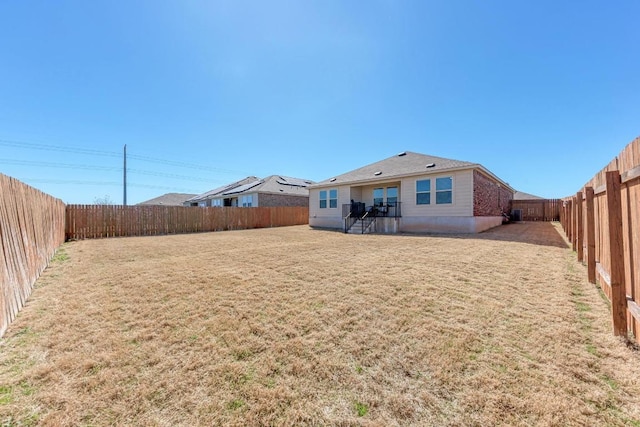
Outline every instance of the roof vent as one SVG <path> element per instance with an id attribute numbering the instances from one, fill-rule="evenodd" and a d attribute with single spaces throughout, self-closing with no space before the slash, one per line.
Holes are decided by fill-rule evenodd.
<path id="1" fill-rule="evenodd" d="M 407 154 L 406 151 L 404 151 L 400 153 L 396 156 L 400 157 L 405 156 Z"/>
<path id="2" fill-rule="evenodd" d="M 426 167 L 427 168 L 432 168 L 436 166 L 436 164 L 434 163 L 429 163 L 431 164 L 427 164 Z"/>
<path id="3" fill-rule="evenodd" d="M 373 174 L 376 176 L 378 176 L 382 174 L 382 172 L 380 171 L 378 171 Z"/>
<path id="4" fill-rule="evenodd" d="M 332 178 L 331 177 L 330 182 L 332 182 L 336 181 L 336 178 Z"/>

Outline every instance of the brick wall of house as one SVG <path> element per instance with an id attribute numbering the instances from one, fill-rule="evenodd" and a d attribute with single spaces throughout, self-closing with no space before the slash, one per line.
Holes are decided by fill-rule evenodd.
<path id="1" fill-rule="evenodd" d="M 301 196 L 281 194 L 273 194 L 259 193 L 258 198 L 258 206 L 265 207 L 273 207 L 280 206 L 295 207 L 293 206 L 302 207 L 309 207 L 309 196 Z"/>
<path id="2" fill-rule="evenodd" d="M 496 182 L 478 171 L 474 171 L 473 181 L 474 189 L 474 216 L 500 216 L 502 212 L 509 213 L 509 205 L 513 195 L 511 191 L 501 186 Z"/>

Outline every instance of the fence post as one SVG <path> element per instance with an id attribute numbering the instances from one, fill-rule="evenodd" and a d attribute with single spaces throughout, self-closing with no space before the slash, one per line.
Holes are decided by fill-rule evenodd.
<path id="1" fill-rule="evenodd" d="M 574 196 L 572 199 L 572 236 L 571 240 L 572 244 L 572 250 L 575 252 L 577 248 L 577 198 Z"/>
<path id="2" fill-rule="evenodd" d="M 577 227 L 576 225 L 577 231 L 576 236 L 577 258 L 580 263 L 583 261 L 584 247 L 583 248 L 584 240 L 583 213 L 583 199 L 582 192 L 578 191 L 576 194 L 577 205 L 576 205 Z"/>
<path id="3" fill-rule="evenodd" d="M 587 250 L 587 260 L 588 282 L 595 284 L 596 282 L 596 271 L 595 248 L 595 223 L 594 200 L 594 191 L 593 187 L 585 187 L 586 203 L 586 210 L 587 221 L 586 228 Z"/>
<path id="4" fill-rule="evenodd" d="M 627 336 L 627 307 L 625 283 L 622 225 L 621 192 L 621 180 L 619 171 L 606 172 L 606 190 L 608 213 L 610 256 L 611 301 L 613 325 L 613 331 L 615 336 Z"/>
<path id="5" fill-rule="evenodd" d="M 571 215 L 571 199 L 567 199 L 567 237 L 569 240 L 569 244 L 571 244 L 571 227 L 573 227 L 572 223 L 571 218 L 573 218 L 573 215 Z"/>

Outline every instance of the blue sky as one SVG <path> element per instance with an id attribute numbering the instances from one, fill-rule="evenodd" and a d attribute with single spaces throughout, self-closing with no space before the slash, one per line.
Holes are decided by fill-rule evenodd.
<path id="1" fill-rule="evenodd" d="M 637 25 L 640 9 L 639 1 L 428 1 L 332 1 L 29 1 L 5 0 L 0 2 L 0 172 L 12 176 L 70 203 L 89 203 L 106 196 L 119 204 L 122 200 L 122 148 L 128 145 L 128 201 L 131 205 L 170 191 L 198 193 L 247 176 L 285 175 L 319 181 L 406 150 L 480 163 L 519 190 L 550 198 L 572 195 L 640 133 L 640 32 Z"/>

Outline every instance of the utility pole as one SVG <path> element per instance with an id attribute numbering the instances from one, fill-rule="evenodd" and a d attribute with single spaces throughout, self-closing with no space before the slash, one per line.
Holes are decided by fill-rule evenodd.
<path id="1" fill-rule="evenodd" d="M 123 178 L 123 205 L 126 206 L 127 204 L 127 179 L 126 150 L 126 143 L 124 146 L 124 164 L 123 171 L 124 169 Z"/>

